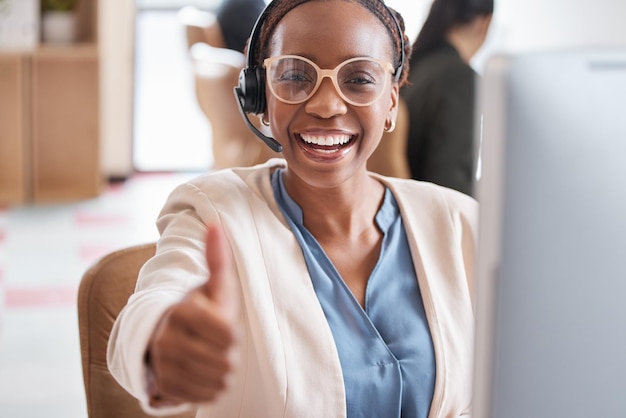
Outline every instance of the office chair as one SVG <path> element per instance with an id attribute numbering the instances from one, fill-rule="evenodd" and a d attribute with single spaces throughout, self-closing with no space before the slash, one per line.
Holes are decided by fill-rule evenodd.
<path id="1" fill-rule="evenodd" d="M 107 343 L 114 321 L 134 290 L 138 273 L 142 265 L 155 253 L 156 244 L 150 243 L 117 250 L 105 256 L 94 264 L 84 273 L 79 286 L 77 304 L 82 368 L 89 418 L 149 418 L 150 416 L 143 412 L 138 401 L 121 387 L 109 372 L 106 360 Z M 172 416 L 178 418 L 191 418 L 195 416 L 195 411 Z"/>
<path id="2" fill-rule="evenodd" d="M 398 111 L 395 130 L 389 133 L 385 132 L 378 146 L 368 161 L 367 166 L 369 170 L 387 176 L 402 178 L 411 178 L 410 168 L 408 163 L 407 152 L 409 121 L 408 109 L 405 101 L 399 98 Z"/>

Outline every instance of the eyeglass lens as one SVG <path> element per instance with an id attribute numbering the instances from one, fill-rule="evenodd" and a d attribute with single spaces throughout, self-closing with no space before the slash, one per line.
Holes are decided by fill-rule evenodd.
<path id="1" fill-rule="evenodd" d="M 383 91 L 389 74 L 379 62 L 367 59 L 348 60 L 341 64 L 334 70 L 320 70 L 313 63 L 298 57 L 281 57 L 271 63 L 268 73 L 270 87 L 273 93 L 280 99 L 289 103 L 301 103 L 312 96 L 321 82 L 320 78 L 326 74 L 333 75 L 335 87 L 339 89 L 341 96 L 352 104 L 363 105 L 371 103 L 379 98 Z"/>

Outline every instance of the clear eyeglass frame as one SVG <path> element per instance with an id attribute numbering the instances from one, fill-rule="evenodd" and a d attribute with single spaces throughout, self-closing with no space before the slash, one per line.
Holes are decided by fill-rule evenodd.
<path id="1" fill-rule="evenodd" d="M 263 65 L 266 71 L 266 80 L 271 80 L 270 72 L 273 64 L 278 60 L 290 58 L 297 59 L 305 62 L 312 66 L 317 72 L 317 78 L 316 83 L 307 96 L 302 99 L 296 100 L 288 100 L 279 96 L 274 89 L 272 83 L 268 82 L 270 90 L 273 96 L 280 101 L 287 104 L 298 104 L 303 103 L 311 98 L 318 90 L 324 78 L 330 78 L 335 89 L 343 100 L 352 105 L 360 107 L 368 106 L 380 99 L 384 93 L 388 84 L 391 82 L 391 77 L 384 77 L 384 86 L 380 88 L 380 91 L 375 98 L 365 103 L 356 102 L 345 95 L 341 89 L 338 82 L 338 74 L 343 67 L 351 63 L 358 61 L 370 61 L 381 66 L 382 69 L 392 75 L 394 74 L 394 67 L 390 62 L 367 57 L 356 57 L 346 60 L 339 64 L 333 69 L 322 69 L 314 62 L 304 57 L 296 55 L 282 55 L 267 58 L 263 61 Z"/>

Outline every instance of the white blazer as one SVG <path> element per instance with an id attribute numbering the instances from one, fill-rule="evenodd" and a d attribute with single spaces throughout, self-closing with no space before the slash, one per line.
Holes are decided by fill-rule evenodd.
<path id="1" fill-rule="evenodd" d="M 271 170 L 286 166 L 282 159 L 273 159 L 259 166 L 224 170 L 211 173 L 179 186 L 170 195 L 157 221 L 160 234 L 156 255 L 144 265 L 139 275 L 136 291 L 115 322 L 108 345 L 108 363 L 110 371 L 122 386 L 140 400 L 145 410 L 154 414 L 173 413 L 173 408 L 156 410 L 148 405 L 146 370 L 143 360 L 148 341 L 158 319 L 169 306 L 182 298 L 189 289 L 205 281 L 208 275 L 204 253 L 205 225 L 218 222 L 223 226 L 232 249 L 241 294 L 242 362 L 236 373 L 235 384 L 212 404 L 199 406 L 197 417 L 341 418 L 346 416 L 346 400 L 341 368 L 333 337 L 311 282 L 300 247 L 275 200 L 270 180 Z M 464 194 L 428 183 L 380 176 L 371 173 L 392 191 L 398 203 L 406 230 L 435 350 L 436 366 L 435 388 L 429 418 L 467 416 L 470 407 L 473 336 L 472 281 L 474 266 L 477 214 L 477 202 Z"/>

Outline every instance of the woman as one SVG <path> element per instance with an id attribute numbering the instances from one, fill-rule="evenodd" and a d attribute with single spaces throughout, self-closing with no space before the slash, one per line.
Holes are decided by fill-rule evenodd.
<path id="1" fill-rule="evenodd" d="M 408 111 L 408 135 L 406 150 L 411 177 L 417 180 L 428 181 L 458 190 L 467 194 L 473 194 L 473 186 L 475 163 L 474 136 L 475 132 L 474 121 L 476 117 L 474 92 L 476 75 L 469 62 L 485 41 L 493 13 L 493 0 L 435 0 L 424 24 L 414 43 L 411 58 L 411 72 L 408 85 L 400 91 Z"/>
<path id="2" fill-rule="evenodd" d="M 406 79 L 408 48 L 402 18 L 378 0 L 274 0 L 260 17 L 260 23 L 250 39 L 250 58 L 265 80 L 262 103 L 257 109 L 280 145 L 284 159 L 273 159 L 260 166 L 215 172 L 180 186 L 171 194 L 157 222 L 161 234 L 156 255 L 142 268 L 136 291 L 116 321 L 109 344 L 109 368 L 118 381 L 150 411 L 169 412 L 197 406 L 197 417 L 448 417 L 465 415 L 469 409 L 473 318 L 470 293 L 474 254 L 476 202 L 463 194 L 431 184 L 388 178 L 368 172 L 365 165 L 385 130 L 392 129 L 396 115 L 399 85 Z"/>

